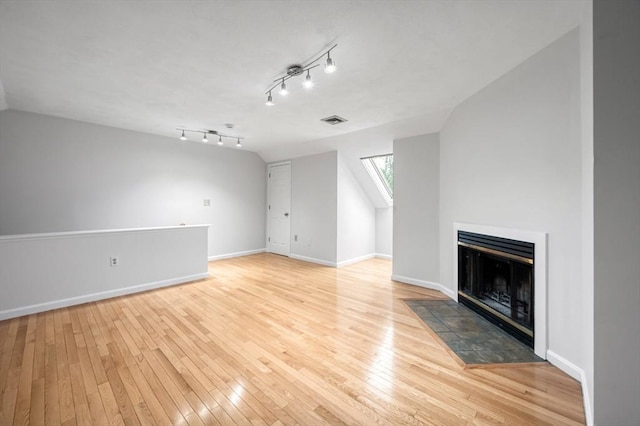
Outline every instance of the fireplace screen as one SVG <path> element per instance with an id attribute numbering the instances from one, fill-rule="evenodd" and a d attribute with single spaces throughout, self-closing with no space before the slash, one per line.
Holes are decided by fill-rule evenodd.
<path id="1" fill-rule="evenodd" d="M 533 346 L 533 335 L 534 313 L 533 276 L 534 244 L 496 237 L 459 231 L 458 236 L 458 293 L 460 302 L 472 308 L 497 323 L 509 332 L 528 344 Z"/>

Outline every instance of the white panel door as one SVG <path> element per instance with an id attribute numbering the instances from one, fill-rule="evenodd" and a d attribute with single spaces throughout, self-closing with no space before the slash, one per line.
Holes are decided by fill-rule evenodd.
<path id="1" fill-rule="evenodd" d="M 270 165 L 268 169 L 268 219 L 268 228 L 267 251 L 287 256 L 290 254 L 290 221 L 291 217 L 290 213 L 291 197 L 290 163 Z"/>

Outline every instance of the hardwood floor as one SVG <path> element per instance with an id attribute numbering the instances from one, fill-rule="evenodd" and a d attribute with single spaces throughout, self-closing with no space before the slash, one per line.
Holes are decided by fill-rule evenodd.
<path id="1" fill-rule="evenodd" d="M 464 425 L 468 424 L 561 425 L 584 424 L 580 385 L 556 368 L 545 363 L 531 366 L 464 369 L 434 335 L 430 333 L 404 303 L 403 298 L 444 298 L 440 293 L 390 281 L 391 262 L 374 259 L 339 269 L 305 263 L 269 253 L 209 263 L 211 278 L 197 282 L 13 319 L 0 322 L 0 425 L 210 424 L 273 425 Z"/>

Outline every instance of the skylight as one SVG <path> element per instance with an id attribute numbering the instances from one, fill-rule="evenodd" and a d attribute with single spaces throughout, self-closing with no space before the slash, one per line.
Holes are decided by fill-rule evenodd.
<path id="1" fill-rule="evenodd" d="M 388 155 L 383 155 L 361 158 L 362 163 L 377 187 L 384 200 L 388 206 L 393 206 L 393 154 L 386 154 Z"/>

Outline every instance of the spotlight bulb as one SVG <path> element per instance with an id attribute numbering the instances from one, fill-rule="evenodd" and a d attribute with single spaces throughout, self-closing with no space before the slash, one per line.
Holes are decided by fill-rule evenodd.
<path id="1" fill-rule="evenodd" d="M 332 73 L 336 71 L 337 69 L 337 65 L 336 67 L 335 63 L 327 53 L 327 59 L 324 70 L 325 70 L 325 73 Z"/>
<path id="2" fill-rule="evenodd" d="M 220 136 L 219 138 L 218 145 L 223 145 L 222 137 Z"/>
<path id="3" fill-rule="evenodd" d="M 306 89 L 310 89 L 313 88 L 314 84 L 308 70 L 304 83 L 303 81 L 303 85 Z"/>
<path id="4" fill-rule="evenodd" d="M 181 133 L 180 139 L 181 141 L 185 141 L 187 140 L 187 136 L 186 138 L 185 133 L 183 129 L 182 131 L 182 135 Z"/>
<path id="5" fill-rule="evenodd" d="M 208 141 L 207 134 L 205 133 L 203 133 L 203 137 L 202 141 L 203 143 L 207 143 Z"/>
<path id="6" fill-rule="evenodd" d="M 239 138 L 238 137 L 236 147 L 238 148 L 242 147 L 242 145 Z"/>
<path id="7" fill-rule="evenodd" d="M 265 104 L 268 106 L 273 106 L 274 104 L 272 98 L 271 92 L 270 91 L 267 99 L 267 100 Z"/>

